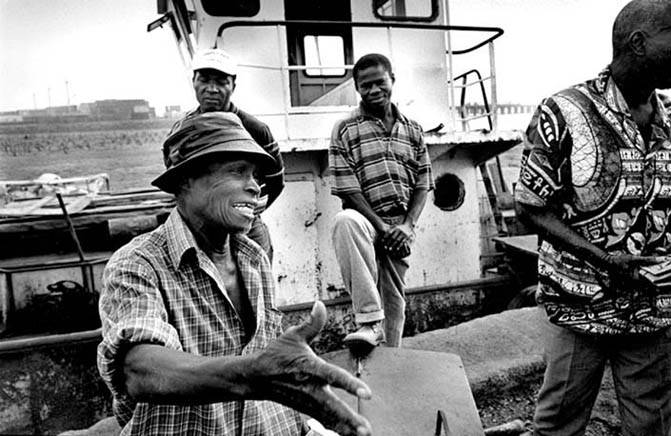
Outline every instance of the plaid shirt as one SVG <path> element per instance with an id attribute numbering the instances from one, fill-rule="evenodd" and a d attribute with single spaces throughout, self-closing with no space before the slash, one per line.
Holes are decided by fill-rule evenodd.
<path id="1" fill-rule="evenodd" d="M 671 124 L 662 104 L 656 97 L 653 101 L 655 110 L 649 142 L 645 142 L 611 73 L 607 68 L 595 79 L 560 92 L 542 102 L 528 127 L 519 181 L 516 186 L 515 197 L 517 202 L 556 211 L 565 223 L 592 243 L 612 254 L 655 255 L 671 255 Z M 606 335 L 650 333 L 671 326 L 671 289 L 659 289 L 655 292 L 633 289 L 607 289 L 605 298 L 592 302 L 592 297 L 602 290 L 603 272 L 546 241 L 542 241 L 539 251 L 538 271 L 539 275 L 538 301 L 543 303 L 550 320 L 555 324 L 585 333 Z"/>
<path id="2" fill-rule="evenodd" d="M 278 143 L 274 138 L 268 126 L 252 115 L 238 108 L 231 102 L 229 105 L 229 112 L 233 113 L 239 117 L 244 127 L 256 142 L 269 154 L 275 159 L 276 164 L 275 168 L 270 169 L 271 173 L 265 175 L 262 181 L 264 185 L 259 203 L 255 211 L 257 215 L 261 213 L 265 210 L 268 199 L 267 191 L 277 191 L 277 196 L 283 190 L 284 184 L 284 165 Z M 189 112 L 181 119 L 174 123 L 168 135 L 169 136 L 180 128 L 184 121 L 202 113 L 200 106 Z"/>
<path id="3" fill-rule="evenodd" d="M 220 435 L 300 435 L 300 419 L 298 413 L 276 403 L 267 401 L 236 401 L 190 406 L 164 405 L 134 402 L 126 393 L 123 378 L 123 354 L 131 344 L 148 343 L 203 356 L 233 356 L 250 354 L 263 349 L 281 333 L 281 313 L 274 306 L 274 280 L 267 259 L 258 246 L 242 235 L 231 235 L 231 244 L 244 285 L 256 316 L 257 331 L 246 344 L 243 325 L 227 296 L 223 283 L 215 265 L 197 246 L 193 236 L 177 211 L 173 210 L 167 221 L 154 231 L 136 238 L 113 254 L 104 272 L 104 286 L 99 305 L 103 329 L 103 340 L 98 349 L 98 369 L 114 397 L 113 407 L 116 418 L 123 428 L 121 435 L 215 434 Z"/>
<path id="4" fill-rule="evenodd" d="M 421 127 L 418 123 L 403 116 L 398 110 L 392 103 L 392 109 L 396 120 L 390 132 L 387 131 L 382 121 L 366 112 L 362 104 L 347 118 L 338 122 L 332 132 L 329 150 L 329 163 L 333 177 L 331 193 L 337 196 L 361 192 L 371 207 L 381 218 L 390 223 L 395 222 L 405 217 L 409 202 L 415 189 L 423 188 L 429 190 L 434 188 L 431 170 L 431 166 Z"/>

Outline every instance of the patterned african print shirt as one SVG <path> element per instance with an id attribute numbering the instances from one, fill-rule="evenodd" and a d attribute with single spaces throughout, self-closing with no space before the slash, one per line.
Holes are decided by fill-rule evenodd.
<path id="1" fill-rule="evenodd" d="M 250 354 L 265 348 L 281 331 L 281 313 L 274 306 L 274 280 L 266 257 L 258 246 L 243 235 L 231 235 L 231 246 L 243 281 L 256 317 L 256 332 L 247 340 L 242 323 L 228 297 L 222 280 L 214 264 L 196 244 L 195 239 L 177 211 L 173 210 L 167 221 L 152 232 L 137 237 L 113 255 L 104 272 L 104 286 L 99 305 L 104 338 L 98 349 L 98 369 L 113 395 L 113 409 L 118 422 L 123 428 L 121 435 L 179 435 L 196 434 L 219 435 L 299 435 L 301 426 L 298 413 L 276 403 L 267 401 L 236 401 L 190 406 L 164 405 L 134 402 L 127 394 L 123 382 L 123 352 L 132 344 L 147 343 L 202 356 L 233 356 Z"/>
<path id="2" fill-rule="evenodd" d="M 373 210 L 384 220 L 389 223 L 396 223 L 406 216 L 409 202 L 415 189 L 431 190 L 434 186 L 431 171 L 431 166 L 421 127 L 418 123 L 403 116 L 393 104 L 392 108 L 396 120 L 390 132 L 387 131 L 382 121 L 366 112 L 361 104 L 349 117 L 336 123 L 332 132 L 329 150 L 329 163 L 332 173 L 332 184 L 331 193 L 337 195 L 361 192 Z"/>
<path id="3" fill-rule="evenodd" d="M 644 140 L 622 95 L 611 76 L 610 70 L 606 69 L 595 79 L 562 91 L 543 101 L 534 115 L 527 131 L 519 181 L 516 186 L 515 199 L 521 203 L 556 211 L 563 221 L 592 243 L 612 254 L 653 255 L 671 255 L 671 128 L 668 115 L 656 94 L 652 102 L 655 111 L 649 142 Z M 671 289 L 644 290 L 638 289 L 606 289 L 603 278 L 605 273 L 546 241 L 541 241 L 539 252 L 537 300 L 543 304 L 551 322 L 581 332 L 600 335 L 633 334 L 650 333 L 671 325 Z M 591 299 L 603 289 L 606 298 Z"/>

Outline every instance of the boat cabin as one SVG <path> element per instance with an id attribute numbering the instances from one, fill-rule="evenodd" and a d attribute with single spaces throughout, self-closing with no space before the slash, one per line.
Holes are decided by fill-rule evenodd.
<path id="1" fill-rule="evenodd" d="M 392 99 L 405 115 L 418 121 L 425 130 L 436 184 L 418 224 L 407 283 L 409 287 L 435 287 L 481 278 L 482 234 L 479 203 L 479 165 L 521 141 L 520 133 L 497 131 L 496 108 L 495 40 L 504 33 L 500 28 L 451 25 L 447 0 L 247 0 L 231 2 L 212 0 L 158 0 L 158 12 L 163 16 L 147 26 L 149 31 L 165 26 L 174 34 L 188 80 L 192 79 L 190 64 L 193 54 L 200 48 L 222 48 L 235 57 L 240 66 L 232 102 L 267 123 L 280 145 L 286 167 L 286 187 L 278 200 L 264 213 L 275 247 L 274 269 L 279 283 L 278 303 L 284 305 L 338 297 L 343 289 L 331 242 L 332 219 L 340 208 L 340 200 L 330 194 L 327 153 L 332 127 L 359 104 L 351 73 L 354 61 L 366 53 L 377 52 L 390 57 L 396 78 Z M 482 109 L 478 114 L 469 109 L 476 105 Z"/>

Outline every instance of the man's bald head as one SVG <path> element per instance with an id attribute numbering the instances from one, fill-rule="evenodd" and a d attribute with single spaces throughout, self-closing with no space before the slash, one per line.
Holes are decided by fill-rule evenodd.
<path id="1" fill-rule="evenodd" d="M 632 35 L 637 31 L 649 33 L 653 32 L 665 25 L 667 15 L 671 10 L 671 0 L 633 0 L 622 9 L 616 18 L 613 27 L 613 56 L 617 57 L 628 52 Z"/>

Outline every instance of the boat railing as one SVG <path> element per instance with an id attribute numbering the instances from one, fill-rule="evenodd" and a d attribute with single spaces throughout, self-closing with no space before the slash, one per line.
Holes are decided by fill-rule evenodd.
<path id="1" fill-rule="evenodd" d="M 284 116 L 285 126 L 289 126 L 289 118 L 292 113 L 331 113 L 344 111 L 341 106 L 292 106 L 288 72 L 314 70 L 351 70 L 354 66 L 349 64 L 290 65 L 286 51 L 282 43 L 284 34 L 282 30 L 289 26 L 309 26 L 314 27 L 318 26 L 358 28 L 384 28 L 387 34 L 387 51 L 393 55 L 394 51 L 392 32 L 397 29 L 443 32 L 447 50 L 445 51 L 447 70 L 446 81 L 449 119 L 447 131 L 468 130 L 469 122 L 476 118 L 488 117 L 490 130 L 495 130 L 497 125 L 496 75 L 494 49 L 494 41 L 504 33 L 503 29 L 496 27 L 429 24 L 407 22 L 363 22 L 307 20 L 270 20 L 266 21 L 236 20 L 221 24 L 217 32 L 217 45 L 224 49 L 225 32 L 235 28 L 266 27 L 275 27 L 277 43 L 281 51 L 280 65 L 273 65 L 253 63 L 240 63 L 241 67 L 276 71 L 280 74 L 283 96 L 283 107 L 281 111 L 261 114 L 267 116 Z M 478 71 L 478 79 L 470 82 L 463 80 L 461 84 L 457 83 L 458 79 L 463 78 L 474 70 L 455 76 L 453 57 L 470 53 L 486 46 L 488 50 L 489 74 L 483 77 Z M 489 97 L 485 113 L 473 117 L 465 113 L 464 91 L 469 87 L 478 86 L 486 97 L 485 82 L 489 82 Z M 475 34 L 485 33 L 486 37 L 478 39 L 463 47 L 456 48 L 452 46 L 452 32 L 461 32 Z M 460 101 L 455 100 L 458 90 L 463 93 Z"/>

